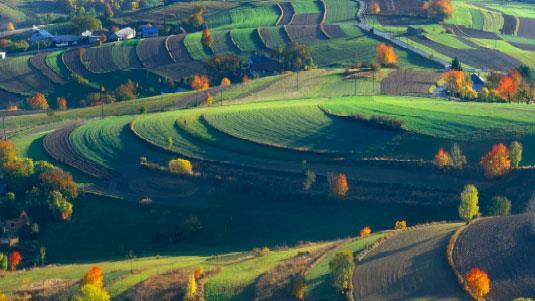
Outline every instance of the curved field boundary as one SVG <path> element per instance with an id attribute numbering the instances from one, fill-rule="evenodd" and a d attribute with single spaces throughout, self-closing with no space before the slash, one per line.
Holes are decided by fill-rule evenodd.
<path id="1" fill-rule="evenodd" d="M 191 60 L 193 61 L 183 62 L 175 64 L 170 64 L 150 69 L 151 72 L 164 77 L 178 81 L 182 79 L 193 75 L 197 73 L 204 73 L 204 66 L 200 62 Z"/>
<path id="2" fill-rule="evenodd" d="M 282 12 L 281 16 L 278 20 L 277 25 L 287 25 L 291 23 L 293 18 L 295 14 L 294 8 L 290 2 L 283 2 L 278 4 L 278 5 Z"/>
<path id="3" fill-rule="evenodd" d="M 212 34 L 214 41 L 211 47 L 214 54 L 219 55 L 232 54 L 236 54 L 240 53 L 240 49 L 233 40 L 231 36 L 230 31 L 213 31 Z"/>
<path id="4" fill-rule="evenodd" d="M 115 71 L 121 69 L 114 63 L 113 56 L 113 46 L 107 46 L 103 47 L 97 47 L 87 48 L 84 54 L 83 59 L 83 64 L 90 72 L 95 73 L 106 73 Z"/>
<path id="5" fill-rule="evenodd" d="M 357 264 L 353 278 L 354 295 L 357 300 L 402 300 L 431 298 L 435 299 L 466 300 L 466 294 L 459 286 L 447 263 L 447 259 L 444 255 L 449 238 L 461 224 L 432 224 L 406 230 L 395 235 L 385 241 L 366 256 Z"/>
<path id="6" fill-rule="evenodd" d="M 321 0 L 325 3 L 326 11 L 326 18 L 323 23 L 333 23 L 340 22 L 355 21 L 359 5 L 359 1 L 349 0 Z"/>
<path id="7" fill-rule="evenodd" d="M 309 42 L 317 40 L 326 40 L 328 39 L 322 31 L 319 25 L 305 25 L 297 26 L 289 25 L 284 27 L 287 33 L 289 38 L 292 42 Z"/>
<path id="8" fill-rule="evenodd" d="M 229 32 L 230 38 L 238 50 L 242 52 L 254 52 L 260 49 L 267 48 L 265 45 L 258 32 L 258 29 L 237 29 Z"/>
<path id="9" fill-rule="evenodd" d="M 324 0 L 321 0 L 319 1 L 322 13 L 320 14 L 322 15 L 321 19 L 320 24 L 324 24 L 326 20 L 328 11 L 328 9 L 327 5 Z"/>
<path id="10" fill-rule="evenodd" d="M 462 276 L 475 266 L 487 272 L 491 280 L 491 290 L 487 296 L 488 300 L 511 300 L 518 297 L 535 296 L 535 276 L 533 272 L 535 261 L 533 254 L 535 247 L 535 215 L 531 213 L 524 213 L 518 215 L 484 218 L 471 223 L 459 236 L 453 250 L 453 259 L 455 266 Z"/>
<path id="11" fill-rule="evenodd" d="M 509 35 L 517 35 L 517 34 L 519 27 L 519 21 L 518 17 L 506 14 L 503 14 L 504 22 L 503 26 L 501 30 L 501 33 Z"/>
<path id="12" fill-rule="evenodd" d="M 114 63 L 118 68 L 122 70 L 133 69 L 139 69 L 143 68 L 143 66 L 139 59 L 137 55 L 136 48 L 135 46 L 120 46 L 114 45 L 112 48 L 112 59 Z"/>
<path id="13" fill-rule="evenodd" d="M 260 38 L 266 46 L 268 48 L 273 49 L 282 48 L 289 44 L 290 44 L 290 39 L 284 27 L 280 26 L 281 27 L 262 27 L 258 28 Z"/>
<path id="14" fill-rule="evenodd" d="M 174 63 L 170 54 L 166 46 L 166 41 L 168 37 L 160 37 L 156 38 L 150 38 L 142 40 L 136 48 L 136 52 L 139 59 L 144 67 L 149 68 L 155 68 L 159 66 L 170 64 Z"/>
<path id="15" fill-rule="evenodd" d="M 444 25 L 445 28 L 454 32 L 455 35 L 462 37 L 467 37 L 471 38 L 501 40 L 501 37 L 495 33 L 486 31 L 469 28 L 464 27 L 455 25 Z"/>
<path id="16" fill-rule="evenodd" d="M 48 154 L 53 158 L 58 161 L 97 178 L 111 178 L 111 173 L 101 166 L 91 161 L 83 159 L 74 149 L 70 143 L 69 136 L 72 131 L 78 126 L 76 125 L 72 125 L 55 131 L 46 135 L 43 141 L 43 146 Z"/>
<path id="17" fill-rule="evenodd" d="M 317 25 L 322 23 L 323 21 L 324 16 L 320 13 L 310 13 L 306 14 L 297 14 L 293 16 L 292 20 L 289 25 Z"/>
<path id="18" fill-rule="evenodd" d="M 349 37 L 342 29 L 339 25 L 321 25 L 320 28 L 325 36 L 329 38 L 329 39 L 338 38 L 347 38 Z"/>
<path id="19" fill-rule="evenodd" d="M 48 54 L 45 60 L 46 65 L 64 80 L 70 78 L 70 72 L 67 68 L 63 62 L 62 56 L 64 51 L 59 50 L 61 51 L 55 51 L 48 53 Z"/>
<path id="20" fill-rule="evenodd" d="M 72 73 L 77 74 L 83 77 L 86 77 L 90 75 L 90 73 L 86 67 L 82 62 L 80 56 L 79 50 L 77 50 L 81 48 L 76 48 L 67 51 L 63 53 L 62 58 L 63 63 L 64 63 L 68 70 Z"/>
<path id="21" fill-rule="evenodd" d="M 189 53 L 184 45 L 184 41 L 185 35 L 174 35 L 166 39 L 166 47 L 169 51 L 170 55 L 174 62 L 181 63 L 192 62 L 193 60 Z"/>
<path id="22" fill-rule="evenodd" d="M 183 41 L 184 45 L 188 52 L 191 57 L 195 60 L 203 60 L 208 59 L 211 55 L 211 49 L 206 49 L 201 41 L 202 33 L 197 32 L 195 33 L 191 33 L 186 35 Z"/>
<path id="23" fill-rule="evenodd" d="M 279 25 L 284 16 L 284 12 L 282 7 L 281 6 L 279 2 L 276 2 L 275 5 L 276 5 L 278 10 L 279 10 L 279 17 L 276 22 L 275 25 Z"/>
<path id="24" fill-rule="evenodd" d="M 56 84 L 63 85 L 67 83 L 67 82 L 52 70 L 46 63 L 46 57 L 47 57 L 49 53 L 40 53 L 36 55 L 35 55 L 30 58 L 30 62 L 32 66 L 38 70 L 46 77 L 51 81 Z"/>
<path id="25" fill-rule="evenodd" d="M 535 18 L 526 18 L 523 17 L 519 18 L 519 26 L 518 30 L 516 34 L 519 36 L 527 38 L 535 39 Z"/>
<path id="26" fill-rule="evenodd" d="M 0 88 L 8 92 L 25 96 L 31 95 L 37 92 L 42 92 L 48 90 L 49 80 L 41 73 L 30 64 L 29 56 L 18 56 L 0 61 Z"/>

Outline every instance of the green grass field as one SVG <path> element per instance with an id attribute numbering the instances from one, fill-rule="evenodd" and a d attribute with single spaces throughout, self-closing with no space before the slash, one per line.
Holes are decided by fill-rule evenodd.
<path id="1" fill-rule="evenodd" d="M 64 64 L 62 59 L 63 51 L 54 51 L 49 54 L 46 58 L 46 62 L 47 66 L 51 68 L 57 74 L 65 79 L 69 79 L 69 72 Z"/>
<path id="2" fill-rule="evenodd" d="M 259 37 L 257 29 L 235 29 L 230 32 L 232 38 L 237 45 L 240 50 L 244 52 L 254 52 L 263 47 L 262 43 Z"/>
<path id="3" fill-rule="evenodd" d="M 196 60 L 202 60 L 206 59 L 210 57 L 210 53 L 207 52 L 201 41 L 202 33 L 200 32 L 196 32 L 198 33 L 193 33 L 186 35 L 183 42 L 191 57 Z"/>
<path id="4" fill-rule="evenodd" d="M 250 28 L 264 26 L 270 26 L 275 25 L 279 17 L 280 12 L 276 5 L 259 4 L 252 7 L 241 7 L 232 9 L 228 11 L 222 11 L 207 17 L 207 23 L 212 28 L 228 29 L 243 28 Z"/>
<path id="5" fill-rule="evenodd" d="M 296 15 L 302 14 L 306 14 L 321 13 L 322 10 L 320 6 L 316 1 L 304 0 L 294 0 L 291 2 L 294 9 Z"/>
<path id="6" fill-rule="evenodd" d="M 327 9 L 326 19 L 325 21 L 327 24 L 332 23 L 345 22 L 350 21 L 354 21 L 359 6 L 358 2 L 349 0 L 345 0 L 341 1 L 337 0 L 326 0 L 325 2 Z"/>

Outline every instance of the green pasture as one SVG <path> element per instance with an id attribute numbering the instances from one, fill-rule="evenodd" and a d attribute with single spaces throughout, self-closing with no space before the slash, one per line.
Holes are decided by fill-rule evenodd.
<path id="1" fill-rule="evenodd" d="M 235 53 L 235 48 L 232 46 L 235 46 L 231 43 L 230 36 L 229 37 L 230 33 L 229 31 L 213 31 L 212 34 L 214 41 L 212 46 L 211 47 L 214 54 L 218 55 L 222 55 Z"/>
<path id="2" fill-rule="evenodd" d="M 263 40 L 267 47 L 272 49 L 281 48 L 285 47 L 287 45 L 288 37 L 286 32 L 283 26 L 273 26 L 269 27 L 263 27 L 261 30 L 267 34 L 261 35 Z"/>
<path id="3" fill-rule="evenodd" d="M 358 1 L 345 0 L 339 1 L 341 0 L 324 0 L 327 8 L 327 12 L 326 16 L 325 23 L 329 24 L 330 23 L 336 23 L 341 22 L 354 21 L 359 7 Z"/>
<path id="4" fill-rule="evenodd" d="M 258 50 L 263 48 L 263 46 L 258 33 L 257 29 L 237 29 L 230 31 L 230 34 L 239 49 L 244 52 L 254 52 Z"/>
<path id="5" fill-rule="evenodd" d="M 63 62 L 62 57 L 64 51 L 59 50 L 57 51 L 52 52 L 46 57 L 45 61 L 48 67 L 49 67 L 57 74 L 65 79 L 71 78 L 70 77 L 70 73 L 67 69 Z"/>
<path id="6" fill-rule="evenodd" d="M 317 1 L 303 0 L 294 0 L 292 1 L 291 2 L 293 7 L 296 15 L 303 14 L 313 14 L 320 13 L 322 12 L 322 8 Z"/>
<path id="7" fill-rule="evenodd" d="M 495 49 L 517 59 L 523 63 L 531 68 L 535 68 L 535 51 L 524 50 L 516 47 L 503 40 L 483 39 L 467 38 L 477 44 L 481 46 L 486 48 Z"/>
<path id="8" fill-rule="evenodd" d="M 229 29 L 238 28 L 250 28 L 262 26 L 270 26 L 275 25 L 280 15 L 280 11 L 276 5 L 256 5 L 252 7 L 248 6 L 235 8 L 228 11 L 222 11 L 207 17 L 207 22 L 210 27 L 215 28 L 225 28 Z"/>
<path id="9" fill-rule="evenodd" d="M 32 95 L 37 92 L 43 92 L 40 90 L 35 90 L 40 88 L 47 89 L 46 83 L 40 82 L 40 78 L 32 75 L 38 71 L 33 70 L 29 61 L 30 56 L 19 56 L 17 57 L 8 58 L 0 61 L 0 88 L 6 91 L 21 95 L 27 96 Z"/>
<path id="10" fill-rule="evenodd" d="M 193 59 L 198 60 L 204 60 L 210 57 L 210 53 L 207 52 L 201 40 L 202 36 L 202 32 L 197 32 L 195 33 L 191 33 L 187 35 L 186 36 L 183 41 L 184 45 L 188 51 L 188 52 Z"/>

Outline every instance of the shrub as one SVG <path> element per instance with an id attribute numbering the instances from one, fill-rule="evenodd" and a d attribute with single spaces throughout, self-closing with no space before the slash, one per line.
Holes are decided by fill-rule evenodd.
<path id="1" fill-rule="evenodd" d="M 459 217 L 466 221 L 470 221 L 473 217 L 479 214 L 478 199 L 478 191 L 476 187 L 471 184 L 467 184 L 464 188 L 460 195 L 460 204 L 458 209 Z"/>
<path id="2" fill-rule="evenodd" d="M 490 292 L 490 280 L 486 272 L 478 268 L 472 268 L 466 275 L 466 279 L 467 285 L 469 289 L 474 296 L 478 298 L 482 298 Z"/>
<path id="3" fill-rule="evenodd" d="M 190 84 L 192 89 L 197 91 L 200 90 L 204 90 L 210 88 L 208 76 L 196 74 L 192 79 Z"/>
<path id="4" fill-rule="evenodd" d="M 187 283 L 186 290 L 184 297 L 184 301 L 191 301 L 195 300 L 195 298 L 197 291 L 197 285 L 196 280 L 194 275 L 191 275 Z"/>
<path id="5" fill-rule="evenodd" d="M 18 251 L 12 251 L 9 256 L 8 261 L 9 259 L 9 263 L 10 269 L 12 272 L 16 270 L 16 267 L 20 264 L 22 260 L 22 256 L 20 252 Z"/>
<path id="6" fill-rule="evenodd" d="M 103 273 L 100 267 L 96 266 L 93 266 L 89 271 L 85 273 L 81 282 L 81 286 L 90 285 L 94 286 L 98 288 L 102 288 L 103 284 Z"/>
<path id="7" fill-rule="evenodd" d="M 343 250 L 338 252 L 337 252 L 333 259 L 329 263 L 332 278 L 332 282 L 334 287 L 338 292 L 342 293 L 346 293 L 351 290 L 351 286 L 352 276 L 355 264 L 353 258 L 353 253 L 349 250 Z"/>
<path id="8" fill-rule="evenodd" d="M 383 66 L 396 66 L 397 64 L 397 55 L 396 55 L 393 47 L 385 43 L 380 43 L 376 48 L 376 62 L 382 65 Z"/>
<path id="9" fill-rule="evenodd" d="M 452 161 L 450 155 L 443 149 L 445 148 L 440 148 L 435 155 L 434 160 L 434 164 L 438 167 L 442 169 L 442 168 L 446 168 L 450 166 Z"/>
<path id="10" fill-rule="evenodd" d="M 509 153 L 512 167 L 518 167 L 522 159 L 522 156 L 523 148 L 521 143 L 517 141 L 513 141 L 510 146 L 509 149 Z"/>
<path id="11" fill-rule="evenodd" d="M 500 143 L 493 146 L 490 152 L 481 158 L 480 163 L 483 166 L 486 177 L 491 178 L 501 176 L 509 172 L 511 165 L 511 161 L 509 156 L 509 152 L 506 146 Z"/>
<path id="12" fill-rule="evenodd" d="M 503 216 L 510 215 L 511 207 L 511 202 L 508 198 L 501 196 L 496 196 L 492 198 L 488 208 L 488 214 L 494 216 Z"/>
<path id="13" fill-rule="evenodd" d="M 47 100 L 44 94 L 42 93 L 37 93 L 32 97 L 28 98 L 26 101 L 27 105 L 32 109 L 37 110 L 37 109 L 44 110 L 48 109 L 49 107 Z"/>
<path id="14" fill-rule="evenodd" d="M 372 231 L 370 227 L 368 226 L 366 226 L 362 228 L 359 232 L 359 237 L 361 238 L 368 237 L 371 233 Z"/>
<path id="15" fill-rule="evenodd" d="M 201 41 L 204 46 L 210 48 L 214 42 L 214 39 L 208 27 L 205 27 L 202 33 L 202 36 Z"/>
<path id="16" fill-rule="evenodd" d="M 202 279 L 200 278 L 204 277 L 204 268 L 202 267 L 200 267 L 195 270 L 194 275 L 195 279 Z"/>
<path id="17" fill-rule="evenodd" d="M 266 246 L 262 248 L 254 248 L 252 251 L 253 255 L 256 257 L 263 257 L 269 255 L 269 253 L 272 251 L 267 247 Z"/>
<path id="18" fill-rule="evenodd" d="M 395 230 L 403 230 L 407 228 L 407 222 L 404 220 L 399 220 L 395 222 Z"/>
<path id="19" fill-rule="evenodd" d="M 4 253 L 0 252 L 0 270 L 1 272 L 5 272 L 8 268 L 8 264 L 9 260 L 8 259 L 8 255 Z"/>
<path id="20" fill-rule="evenodd" d="M 66 98 L 62 97 L 58 97 L 56 100 L 57 105 L 57 109 L 61 111 L 63 111 L 67 110 L 67 102 Z"/>
<path id="21" fill-rule="evenodd" d="M 181 159 L 176 159 L 174 160 L 170 160 L 168 164 L 169 171 L 174 174 L 192 175 L 193 174 L 192 165 L 190 161 L 189 160 Z"/>
<path id="22" fill-rule="evenodd" d="M 87 284 L 82 286 L 80 290 L 80 294 L 73 299 L 76 301 L 110 301 L 111 299 L 110 295 L 104 290 L 102 288 L 95 285 L 89 284 Z"/>
<path id="23" fill-rule="evenodd" d="M 206 104 L 204 105 L 210 106 L 212 105 L 214 97 L 213 99 L 213 97 L 209 91 L 206 95 L 204 103 Z"/>
<path id="24" fill-rule="evenodd" d="M 328 178 L 330 193 L 338 197 L 345 197 L 348 191 L 348 184 L 347 180 L 346 175 L 341 173 L 342 174 L 335 175 L 337 174 L 330 174 L 329 173 Z"/>
<path id="25" fill-rule="evenodd" d="M 17 156 L 15 146 L 11 141 L 7 140 L 0 140 L 0 163 L 14 160 Z"/>

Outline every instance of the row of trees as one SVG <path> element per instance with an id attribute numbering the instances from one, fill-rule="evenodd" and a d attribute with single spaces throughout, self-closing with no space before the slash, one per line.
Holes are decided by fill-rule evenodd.
<path id="1" fill-rule="evenodd" d="M 472 219 L 481 215 L 479 205 L 479 194 L 478 190 L 475 185 L 471 184 L 467 184 L 464 188 L 460 195 L 460 203 L 458 209 L 459 217 L 467 222 L 471 221 Z M 487 214 L 491 216 L 504 216 L 510 214 L 512 205 L 510 200 L 506 197 L 502 196 L 494 196 L 488 205 L 487 210 Z"/>
<path id="2" fill-rule="evenodd" d="M 508 148 L 508 147 L 501 143 L 493 145 L 491 150 L 480 159 L 480 164 L 483 168 L 486 177 L 491 178 L 502 176 L 507 173 L 513 168 L 519 167 L 521 160 L 522 160 L 523 148 L 521 143 L 517 141 L 513 141 Z M 449 153 L 444 148 L 440 148 L 435 155 L 434 160 L 434 164 L 441 169 L 446 169 L 450 168 L 460 170 L 467 164 L 467 160 L 457 143 L 454 143 Z"/>
<path id="3" fill-rule="evenodd" d="M 451 69 L 442 74 L 441 79 L 445 81 L 447 85 L 447 90 L 450 96 L 458 97 L 462 99 L 471 100 L 485 101 L 489 102 L 494 101 L 523 102 L 529 103 L 535 101 L 535 82 L 530 68 L 524 65 L 517 68 L 511 69 L 508 73 L 504 74 L 493 72 L 489 75 L 486 83 L 479 93 L 475 91 L 469 74 L 463 71 L 458 60 L 454 59 Z"/>

